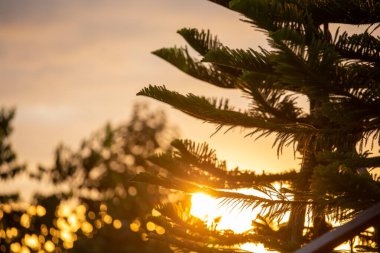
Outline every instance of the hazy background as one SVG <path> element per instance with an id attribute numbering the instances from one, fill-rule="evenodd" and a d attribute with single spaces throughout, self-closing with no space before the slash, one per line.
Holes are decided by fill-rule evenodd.
<path id="1" fill-rule="evenodd" d="M 228 160 L 229 167 L 239 166 L 244 169 L 254 169 L 260 172 L 296 168 L 299 161 L 294 159 L 291 148 L 278 160 L 275 151 L 271 149 L 272 140 L 268 139 L 255 143 L 253 138 L 245 138 L 237 129 L 224 135 L 222 131 L 210 138 L 216 127 L 191 118 L 163 104 L 144 97 L 134 96 L 138 91 L 149 84 L 164 85 L 169 88 L 184 93 L 190 92 L 215 97 L 225 96 L 231 98 L 232 104 L 246 108 L 249 102 L 242 98 L 240 93 L 219 89 L 185 75 L 174 67 L 149 53 L 162 47 L 186 45 L 184 41 L 176 32 L 179 28 L 188 27 L 209 29 L 226 45 L 232 47 L 255 48 L 259 45 L 266 46 L 266 38 L 247 24 L 240 21 L 241 16 L 205 0 L 111 0 L 107 1 L 95 0 L 82 1 L 74 0 L 16 0 L 8 1 L 0 0 L 0 100 L 2 106 L 14 106 L 17 110 L 12 139 L 20 162 L 26 162 L 31 168 L 39 163 L 48 164 L 52 161 L 54 148 L 60 143 L 64 143 L 75 149 L 83 138 L 87 137 L 107 122 L 117 124 L 127 120 L 133 104 L 138 101 L 148 102 L 153 107 L 160 107 L 167 111 L 170 122 L 179 126 L 183 138 L 189 138 L 201 142 L 206 141 L 217 150 L 220 158 Z"/>

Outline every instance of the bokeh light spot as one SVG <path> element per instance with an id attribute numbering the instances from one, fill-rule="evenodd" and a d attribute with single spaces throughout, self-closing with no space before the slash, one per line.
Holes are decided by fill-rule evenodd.
<path id="1" fill-rule="evenodd" d="M 141 235 L 141 239 L 144 241 L 148 241 L 148 235 L 146 233 L 142 233 Z"/>
<path id="2" fill-rule="evenodd" d="M 53 242 L 49 240 L 47 241 L 46 241 L 44 245 L 44 249 L 49 252 L 53 252 L 55 250 L 55 246 Z"/>
<path id="3" fill-rule="evenodd" d="M 152 222 L 148 221 L 150 222 L 147 222 L 146 227 L 148 231 L 154 231 L 156 227 L 156 225 Z"/>
<path id="4" fill-rule="evenodd" d="M 81 230 L 85 233 L 89 234 L 90 233 L 93 231 L 93 227 L 91 223 L 87 222 L 83 222 L 81 226 Z"/>
<path id="5" fill-rule="evenodd" d="M 10 248 L 11 252 L 15 252 L 15 253 L 20 251 L 21 250 L 21 246 L 20 243 L 16 242 L 14 244 L 13 242 L 10 246 Z"/>
<path id="6" fill-rule="evenodd" d="M 166 231 L 165 230 L 163 227 L 159 226 L 156 225 L 156 229 L 155 227 L 156 232 L 158 235 L 162 235 L 165 234 Z"/>
<path id="7" fill-rule="evenodd" d="M 36 207 L 36 211 L 37 215 L 41 217 L 45 215 L 46 214 L 46 210 L 43 206 L 39 205 Z"/>
<path id="8" fill-rule="evenodd" d="M 21 225 L 26 228 L 29 228 L 30 224 L 30 216 L 27 214 L 25 213 L 21 216 L 20 221 Z"/>
<path id="9" fill-rule="evenodd" d="M 104 223 L 109 224 L 113 223 L 112 222 L 112 217 L 109 215 L 105 215 L 103 218 Z"/>
<path id="10" fill-rule="evenodd" d="M 24 246 L 22 246 L 20 253 L 30 253 L 30 251 L 28 247 Z"/>
<path id="11" fill-rule="evenodd" d="M 113 221 L 113 225 L 115 229 L 120 229 L 122 226 L 122 224 L 120 220 L 116 219 Z"/>
<path id="12" fill-rule="evenodd" d="M 136 232 L 138 232 L 140 228 L 141 224 L 139 220 L 134 220 L 130 225 L 130 227 L 131 231 Z"/>
<path id="13" fill-rule="evenodd" d="M 128 193 L 129 195 L 134 197 L 135 196 L 136 196 L 138 192 L 137 191 L 136 187 L 132 186 L 131 185 L 128 189 Z"/>

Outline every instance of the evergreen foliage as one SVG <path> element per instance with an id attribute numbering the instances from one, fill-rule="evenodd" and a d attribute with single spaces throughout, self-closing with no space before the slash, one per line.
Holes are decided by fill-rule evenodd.
<path id="1" fill-rule="evenodd" d="M 380 180 L 370 171 L 380 167 L 380 158 L 378 150 L 380 142 L 380 77 L 379 73 L 380 39 L 376 34 L 380 19 L 380 4 L 376 1 L 313 1 L 279 0 L 211 0 L 216 3 L 244 15 L 245 20 L 267 37 L 270 49 L 258 48 L 232 49 L 224 45 L 208 31 L 187 28 L 177 31 L 198 54 L 199 59 L 191 55 L 186 47 L 162 48 L 153 53 L 191 76 L 221 88 L 240 90 L 244 96 L 249 98 L 249 109 L 244 111 L 231 107 L 226 98 L 218 99 L 205 97 L 192 94 L 182 95 L 163 86 L 150 86 L 141 90 L 138 95 L 150 97 L 168 104 L 191 116 L 216 125 L 216 129 L 240 127 L 249 130 L 247 137 L 263 138 L 270 135 L 275 135 L 274 145 L 279 155 L 283 147 L 292 145 L 302 158 L 301 166 L 297 170 L 276 174 L 259 175 L 246 171 L 227 171 L 225 162 L 217 160 L 214 152 L 205 144 L 177 140 L 172 143 L 175 150 L 160 154 L 150 158 L 151 162 L 167 170 L 167 175 L 157 176 L 146 173 L 139 174 L 134 180 L 156 184 L 190 193 L 203 192 L 222 199 L 222 203 L 235 205 L 240 208 L 261 208 L 261 215 L 255 220 L 252 229 L 240 235 L 232 235 L 228 232 L 207 231 L 195 226 L 198 222 L 166 210 L 170 207 L 163 207 L 161 221 L 171 233 L 160 238 L 179 247 L 179 251 L 218 252 L 238 251 L 237 244 L 248 242 L 263 243 L 267 248 L 283 252 L 292 251 L 329 230 L 336 224 L 352 219 L 359 212 L 380 201 Z M 376 246 L 374 237 L 365 232 L 361 238 L 366 238 L 358 248 L 369 250 Z M 266 198 L 230 191 L 238 188 L 250 188 L 265 194 Z M 350 34 L 351 25 L 361 25 L 362 33 Z M 272 186 L 273 182 L 282 182 L 284 186 L 280 190 Z M 307 97 L 308 105 L 302 107 L 298 101 Z M 172 210 L 182 211 L 181 207 L 171 206 Z M 312 218 L 305 224 L 307 216 Z M 283 219 L 288 213 L 289 219 Z"/>

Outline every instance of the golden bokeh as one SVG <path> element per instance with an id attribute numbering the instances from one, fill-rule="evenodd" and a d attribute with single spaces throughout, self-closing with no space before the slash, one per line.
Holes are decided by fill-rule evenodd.
<path id="1" fill-rule="evenodd" d="M 113 223 L 112 222 L 112 217 L 111 216 L 107 214 L 108 215 L 104 215 L 103 218 L 104 223 L 109 224 Z"/>
<path id="2" fill-rule="evenodd" d="M 149 231 L 154 231 L 156 229 L 156 225 L 152 222 L 150 221 L 146 223 L 146 229 Z"/>
<path id="3" fill-rule="evenodd" d="M 160 226 L 156 225 L 155 229 L 157 234 L 160 235 L 166 234 L 164 233 L 166 232 L 165 228 L 164 228 Z"/>
<path id="4" fill-rule="evenodd" d="M 103 204 L 101 204 L 100 207 L 100 211 L 102 212 L 106 212 L 107 210 L 107 205 Z"/>
<path id="5" fill-rule="evenodd" d="M 24 246 L 22 246 L 21 249 L 20 253 L 30 253 L 30 251 L 28 247 Z"/>
<path id="6" fill-rule="evenodd" d="M 88 234 L 92 232 L 93 231 L 93 227 L 92 224 L 86 221 L 87 222 L 83 222 L 81 225 L 81 230 L 86 234 Z"/>
<path id="7" fill-rule="evenodd" d="M 129 195 L 134 197 L 135 196 L 136 196 L 138 192 L 137 191 L 136 187 L 132 186 L 131 185 L 128 189 L 128 193 Z"/>
<path id="8" fill-rule="evenodd" d="M 120 220 L 116 219 L 113 221 L 113 225 L 115 229 L 120 229 L 122 226 L 122 222 Z"/>
<path id="9" fill-rule="evenodd" d="M 96 217 L 95 213 L 93 211 L 89 211 L 91 212 L 87 212 L 89 213 L 87 214 L 90 219 L 94 220 Z"/>
<path id="10" fill-rule="evenodd" d="M 40 248 L 40 244 L 38 236 L 35 234 L 31 234 L 33 235 L 26 234 L 24 237 L 24 241 L 25 245 L 34 250 L 38 250 L 36 249 Z"/>
<path id="11" fill-rule="evenodd" d="M 12 252 L 16 252 L 14 253 L 21 251 L 21 246 L 19 242 L 15 242 L 14 244 L 13 242 L 10 246 L 11 253 Z"/>
<path id="12" fill-rule="evenodd" d="M 49 241 L 46 241 L 44 245 L 44 249 L 48 252 L 53 252 L 55 249 L 55 245 L 52 241 L 48 240 Z"/>
<path id="13" fill-rule="evenodd" d="M 130 225 L 130 227 L 131 231 L 136 232 L 138 232 L 140 229 L 141 224 L 139 220 L 137 219 L 133 221 Z"/>
<path id="14" fill-rule="evenodd" d="M 68 217 L 71 213 L 72 210 L 71 210 L 70 206 L 66 205 L 60 205 L 57 210 L 56 216 L 59 217 Z"/>
<path id="15" fill-rule="evenodd" d="M 148 234 L 146 233 L 142 233 L 141 235 L 141 239 L 144 241 L 148 241 Z"/>
<path id="16" fill-rule="evenodd" d="M 25 213 L 21 216 L 20 221 L 20 223 L 23 227 L 28 228 L 29 228 L 30 224 L 30 215 L 26 213 Z"/>

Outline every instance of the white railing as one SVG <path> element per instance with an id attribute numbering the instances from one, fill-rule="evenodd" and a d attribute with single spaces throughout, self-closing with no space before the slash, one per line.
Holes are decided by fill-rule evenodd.
<path id="1" fill-rule="evenodd" d="M 340 226 L 329 232 L 312 241 L 303 247 L 293 253 L 325 253 L 329 252 L 342 243 L 350 239 L 367 228 L 372 226 L 379 227 L 380 225 L 380 202 L 362 212 L 356 217 L 342 226 Z M 379 240 L 377 243 L 379 244 Z"/>

